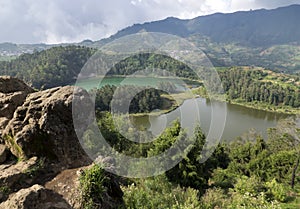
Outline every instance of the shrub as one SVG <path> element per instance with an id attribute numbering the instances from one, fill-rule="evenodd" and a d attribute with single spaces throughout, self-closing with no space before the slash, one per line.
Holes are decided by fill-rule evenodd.
<path id="1" fill-rule="evenodd" d="M 104 185 L 107 180 L 107 178 L 105 174 L 105 172 L 98 164 L 94 165 L 89 169 L 85 170 L 80 177 L 80 184 L 82 199 L 82 208 L 88 209 L 99 208 L 99 205 L 101 205 L 103 201 L 103 195 L 104 195 L 106 191 L 106 187 Z"/>
<path id="2" fill-rule="evenodd" d="M 268 188 L 268 192 L 272 198 L 278 201 L 282 202 L 286 202 L 287 200 L 287 192 L 289 192 L 285 189 L 284 185 L 277 182 L 276 179 L 274 179 L 270 182 L 266 182 L 266 187 Z"/>
<path id="3" fill-rule="evenodd" d="M 135 184 L 133 184 L 127 187 L 123 187 L 124 195 L 124 201 L 127 209 L 154 209 L 161 208 L 184 209 L 196 209 L 200 208 L 200 203 L 198 197 L 198 191 L 194 189 L 190 188 L 182 188 L 178 186 L 173 186 L 172 183 L 168 182 L 165 176 L 157 176 L 157 177 L 140 180 Z"/>

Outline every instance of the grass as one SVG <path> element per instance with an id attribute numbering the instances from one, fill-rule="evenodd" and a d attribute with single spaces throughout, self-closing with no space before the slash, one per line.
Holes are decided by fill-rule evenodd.
<path id="1" fill-rule="evenodd" d="M 17 154 L 19 160 L 17 161 L 22 161 L 23 159 L 23 150 L 21 148 L 16 142 L 14 138 L 15 137 L 13 137 L 9 135 L 5 135 L 3 138 L 5 139 L 3 140 L 9 143 L 9 144 L 16 153 L 16 156 Z"/>

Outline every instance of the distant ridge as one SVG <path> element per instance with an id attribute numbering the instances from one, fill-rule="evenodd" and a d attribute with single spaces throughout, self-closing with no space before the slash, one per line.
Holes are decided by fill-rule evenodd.
<path id="1" fill-rule="evenodd" d="M 227 14 L 217 13 L 210 15 L 197 17 L 189 20 L 183 20 L 172 17 L 167 18 L 163 20 L 134 25 L 121 30 L 117 33 L 108 39 L 112 40 L 144 30 L 150 32 L 160 32 L 172 34 L 185 37 L 198 34 L 210 37 L 214 42 L 229 43 L 235 43 L 254 47 L 261 46 L 268 46 L 280 44 L 286 44 L 294 42 L 300 43 L 300 5 L 290 5 L 292 6 L 282 7 L 276 9 L 268 10 L 264 9 L 247 11 L 241 11 Z"/>

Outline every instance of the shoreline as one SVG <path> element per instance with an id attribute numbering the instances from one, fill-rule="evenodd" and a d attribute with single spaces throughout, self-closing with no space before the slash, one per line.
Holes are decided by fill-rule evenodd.
<path id="1" fill-rule="evenodd" d="M 224 102 L 228 104 L 232 104 L 242 106 L 248 108 L 274 113 L 284 114 L 291 115 L 291 116 L 300 114 L 300 108 L 294 109 L 296 108 L 289 107 L 275 106 L 262 103 L 257 101 L 253 102 L 246 102 L 234 100 L 227 101 L 229 100 L 224 101 L 219 97 L 214 95 L 210 98 L 207 94 L 202 92 L 200 87 L 190 89 L 190 92 L 193 92 L 193 95 L 189 95 L 189 92 L 184 92 L 167 95 L 161 95 L 174 103 L 167 109 L 163 109 L 159 111 L 155 112 L 145 113 L 133 113 L 129 115 L 132 116 L 138 117 L 147 116 L 158 116 L 162 114 L 166 114 L 173 111 L 177 108 L 181 106 L 184 102 L 186 100 L 199 97 L 207 99 L 213 99 L 217 101 Z M 150 78 L 167 79 L 180 79 L 184 81 L 189 81 L 195 83 L 201 84 L 202 82 L 194 79 L 177 77 L 166 77 L 160 76 L 154 77 L 154 76 Z M 100 76 L 88 78 L 85 79 L 110 78 L 125 78 L 128 76 L 116 75 L 110 75 L 108 76 Z M 129 78 L 137 78 L 150 77 L 148 76 L 137 75 L 133 76 L 129 76 Z"/>
<path id="2" fill-rule="evenodd" d="M 155 116 L 160 116 L 160 115 L 169 113 L 173 111 L 182 105 L 186 100 L 200 98 L 207 99 L 211 100 L 212 99 L 219 102 L 226 102 L 227 104 L 231 104 L 240 106 L 256 110 L 259 110 L 268 112 L 273 113 L 284 114 L 292 116 L 295 116 L 300 114 L 300 109 L 295 109 L 277 108 L 274 106 L 268 107 L 273 109 L 269 109 L 258 102 L 259 103 L 253 104 L 249 104 L 242 102 L 238 102 L 233 100 L 229 101 L 223 101 L 219 98 L 217 96 L 215 97 L 210 98 L 206 95 L 207 96 L 196 94 L 192 95 L 194 96 L 187 94 L 189 93 L 174 93 L 176 94 L 166 95 L 162 95 L 164 98 L 164 96 L 171 100 L 176 102 L 168 109 L 155 112 L 145 113 L 137 113 L 131 114 L 129 115 L 134 117 Z M 177 97 L 179 104 L 173 99 L 173 97 Z"/>

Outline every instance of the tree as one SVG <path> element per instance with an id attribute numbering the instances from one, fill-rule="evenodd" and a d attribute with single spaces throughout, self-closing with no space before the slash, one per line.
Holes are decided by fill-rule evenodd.
<path id="1" fill-rule="evenodd" d="M 228 163 L 228 156 L 225 152 L 223 145 L 219 145 L 215 150 L 210 158 L 208 158 L 206 162 L 200 164 L 200 161 L 203 156 L 203 154 L 207 148 L 204 146 L 206 141 L 206 137 L 199 125 L 197 125 L 194 131 L 193 139 L 192 141 L 194 142 L 190 149 L 189 153 L 186 155 L 180 163 L 166 173 L 169 180 L 178 184 L 184 187 L 191 187 L 199 190 L 202 195 L 207 187 L 208 189 L 208 181 L 212 174 L 213 170 L 219 167 L 223 167 L 223 168 L 227 167 Z"/>
<path id="2" fill-rule="evenodd" d="M 279 121 L 276 128 L 269 130 L 270 143 L 269 141 L 269 143 L 277 145 L 278 144 L 278 142 L 280 147 L 277 146 L 277 147 L 273 145 L 273 148 L 282 149 L 282 145 L 287 148 L 295 151 L 297 156 L 295 160 L 294 165 L 292 169 L 292 174 L 290 182 L 291 187 L 294 188 L 295 184 L 296 173 L 300 163 L 300 118 L 298 117 L 297 119 L 293 118 L 289 118 L 284 120 Z M 279 150 L 275 150 L 273 151 L 277 151 Z"/>

